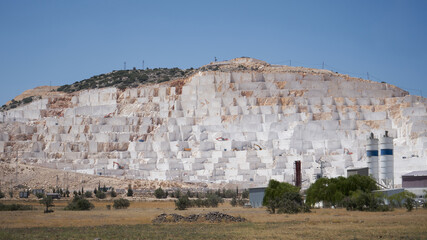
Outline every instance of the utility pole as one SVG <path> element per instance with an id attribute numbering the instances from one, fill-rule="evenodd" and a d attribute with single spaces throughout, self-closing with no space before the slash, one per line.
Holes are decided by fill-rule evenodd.
<path id="1" fill-rule="evenodd" d="M 126 60 L 124 63 L 124 70 L 126 70 Z"/>
<path id="2" fill-rule="evenodd" d="M 367 74 L 367 79 L 370 80 L 369 73 L 368 71 Z"/>
<path id="3" fill-rule="evenodd" d="M 142 68 L 144 71 L 144 59 L 142 62 Z"/>
<path id="4" fill-rule="evenodd" d="M 324 69 L 324 60 L 322 63 L 322 69 Z"/>
<path id="5" fill-rule="evenodd" d="M 289 66 L 292 66 L 292 64 L 291 60 L 289 60 L 290 62 Z"/>

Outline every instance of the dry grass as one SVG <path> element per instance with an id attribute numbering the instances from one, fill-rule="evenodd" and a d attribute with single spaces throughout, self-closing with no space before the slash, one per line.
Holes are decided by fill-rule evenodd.
<path id="1" fill-rule="evenodd" d="M 420 209 L 409 212 L 403 209 L 398 209 L 392 212 L 381 212 L 377 213 L 363 212 L 352 212 L 341 209 L 316 209 L 311 213 L 292 215 L 270 215 L 263 209 L 232 208 L 229 204 L 224 204 L 215 209 L 201 209 L 195 208 L 184 211 L 176 211 L 173 202 L 132 202 L 130 209 L 120 210 L 107 210 L 106 205 L 112 205 L 112 201 L 93 201 L 95 209 L 91 211 L 66 211 L 62 210 L 67 201 L 56 201 L 55 212 L 50 214 L 44 214 L 41 206 L 36 201 L 18 202 L 24 204 L 30 204 L 39 208 L 34 211 L 0 212 L 0 239 L 19 239 L 28 232 L 34 239 L 46 237 L 45 233 L 59 228 L 64 235 L 58 236 L 54 235 L 49 237 L 68 239 L 93 239 L 98 236 L 104 239 L 115 239 L 119 236 L 128 239 L 144 239 L 148 238 L 175 239 L 193 238 L 216 239 L 230 238 L 235 239 L 373 239 L 427 239 L 427 209 Z M 250 223 L 216 224 L 191 224 L 187 223 L 154 225 L 150 221 L 162 213 L 178 213 L 182 215 L 207 212 L 218 211 L 235 216 L 241 216 L 248 219 Z"/>

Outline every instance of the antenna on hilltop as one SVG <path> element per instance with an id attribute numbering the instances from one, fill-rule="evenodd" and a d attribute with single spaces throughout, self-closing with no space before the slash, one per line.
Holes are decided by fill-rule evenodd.
<path id="1" fill-rule="evenodd" d="M 369 72 L 367 72 L 367 79 L 370 80 L 369 76 Z"/>
<path id="2" fill-rule="evenodd" d="M 144 59 L 142 62 L 142 68 L 144 71 Z"/>
<path id="3" fill-rule="evenodd" d="M 126 70 L 126 60 L 124 63 L 124 70 Z"/>

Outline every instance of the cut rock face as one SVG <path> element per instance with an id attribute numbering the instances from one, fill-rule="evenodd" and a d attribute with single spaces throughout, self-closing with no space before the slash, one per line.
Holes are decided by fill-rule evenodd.
<path id="1" fill-rule="evenodd" d="M 166 180 L 196 182 L 236 183 L 246 187 L 267 184 L 269 179 L 290 182 L 294 182 L 294 161 L 302 161 L 302 183 L 305 188 L 319 176 L 330 177 L 346 176 L 346 169 L 367 167 L 366 150 L 367 140 L 371 132 L 378 137 L 387 131 L 394 140 L 394 179 L 397 186 L 401 183 L 401 176 L 407 172 L 426 168 L 427 142 L 427 125 L 426 98 L 410 95 L 405 91 L 392 85 L 354 78 L 324 70 L 295 67 L 270 65 L 262 61 L 248 58 L 241 58 L 229 61 L 212 63 L 201 68 L 199 72 L 185 79 L 121 90 L 114 88 L 93 89 L 68 94 L 50 95 L 15 109 L 0 113 L 0 158 L 10 162 L 17 160 L 24 163 L 84 173 L 153 180 Z"/>

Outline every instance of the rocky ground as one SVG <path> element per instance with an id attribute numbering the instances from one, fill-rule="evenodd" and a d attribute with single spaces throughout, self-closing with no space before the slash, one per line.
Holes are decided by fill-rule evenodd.
<path id="1" fill-rule="evenodd" d="M 156 217 L 152 222 L 155 223 L 165 223 L 190 222 L 209 222 L 213 223 L 228 222 L 246 222 L 246 219 L 241 217 L 235 217 L 224 213 L 216 212 L 210 212 L 206 214 L 193 214 L 186 217 L 183 216 L 178 214 L 162 214 Z"/>

